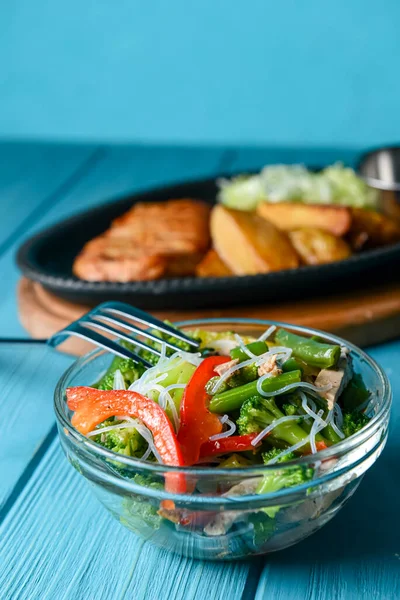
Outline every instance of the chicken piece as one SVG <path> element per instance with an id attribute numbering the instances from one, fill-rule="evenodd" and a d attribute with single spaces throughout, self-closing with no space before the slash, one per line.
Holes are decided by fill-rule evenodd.
<path id="1" fill-rule="evenodd" d="M 335 403 L 350 380 L 353 374 L 352 362 L 351 357 L 343 348 L 336 370 L 328 369 L 322 369 L 319 373 L 315 381 L 315 386 L 319 387 L 323 387 L 330 384 L 331 388 L 327 391 L 319 394 L 326 399 L 329 411 L 333 409 Z"/>
<path id="2" fill-rule="evenodd" d="M 134 205 L 130 211 L 114 221 L 108 231 L 87 243 L 75 261 L 73 267 L 73 273 L 80 278 L 92 281 L 118 281 L 122 282 L 157 279 L 164 276 L 174 276 L 193 275 L 197 264 L 201 260 L 209 245 L 209 219 L 210 207 L 205 203 L 188 199 L 152 203 L 141 203 Z"/>
<path id="3" fill-rule="evenodd" d="M 351 216 L 350 211 L 347 207 L 339 206 L 326 206 L 287 202 L 273 203 L 263 202 L 258 205 L 257 211 L 259 215 L 272 223 L 277 227 L 283 230 L 289 231 L 295 229 L 306 227 L 318 228 L 331 233 L 336 236 L 341 236 L 345 234 L 349 231 L 351 223 Z"/>
<path id="4" fill-rule="evenodd" d="M 214 249 L 208 250 L 208 252 L 197 266 L 196 269 L 196 275 L 200 277 L 224 277 L 231 276 L 232 272 L 225 264 Z"/>
<path id="5" fill-rule="evenodd" d="M 351 255 L 351 249 L 345 241 L 337 237 L 326 231 L 319 229 L 308 227 L 294 230 L 289 232 L 289 237 L 294 247 L 301 258 L 303 263 L 307 265 L 315 265 L 333 262 L 347 258 Z"/>
<path id="6" fill-rule="evenodd" d="M 385 215 L 373 210 L 360 208 L 351 208 L 352 222 L 347 238 L 352 248 L 357 251 L 366 248 L 372 248 L 390 244 L 400 241 L 400 225 L 395 221 Z"/>
<path id="7" fill-rule="evenodd" d="M 337 498 L 343 493 L 345 486 L 337 489 L 331 492 L 326 492 L 319 497 L 306 499 L 302 502 L 290 506 L 283 511 L 280 511 L 277 517 L 277 520 L 283 523 L 303 523 L 305 531 L 309 531 L 313 523 L 315 524 L 315 519 L 325 513 L 335 500 Z M 288 533 L 297 532 L 299 527 L 288 529 Z M 320 466 L 320 470 L 323 470 L 322 466 L 325 462 L 336 463 L 336 461 L 323 461 Z M 355 475 L 349 478 L 350 481 L 357 476 Z"/>
<path id="8" fill-rule="evenodd" d="M 205 253 L 209 246 L 209 224 L 210 206 L 203 202 L 190 199 L 180 199 L 161 202 L 137 203 L 125 214 L 113 221 L 109 235 L 134 238 L 140 246 L 150 249 L 156 254 L 164 254 L 169 255 L 187 253 Z"/>
<path id="9" fill-rule="evenodd" d="M 211 212 L 211 233 L 214 247 L 225 264 L 237 275 L 249 275 L 294 268 L 300 263 L 298 257 L 286 235 L 269 222 L 254 213 L 229 209 L 218 204 Z"/>
<path id="10" fill-rule="evenodd" d="M 239 363 L 239 359 L 234 359 L 230 361 L 219 365 L 215 367 L 214 371 L 216 372 L 218 376 L 222 376 L 225 373 L 231 368 L 235 366 Z"/>
<path id="11" fill-rule="evenodd" d="M 227 510 L 220 512 L 204 527 L 204 531 L 208 536 L 212 537 L 224 535 L 228 532 L 233 523 L 242 520 L 244 520 L 247 514 L 257 512 L 257 510 L 253 509 L 249 509 L 245 510 Z"/>
<path id="12" fill-rule="evenodd" d="M 217 536 L 224 535 L 230 528 L 234 522 L 243 519 L 246 514 L 253 512 L 257 512 L 257 510 L 251 509 L 241 511 L 235 510 L 218 512 L 213 519 L 208 522 L 204 529 L 205 533 L 210 536 Z M 224 497 L 231 496 L 237 496 L 254 494 L 260 482 L 260 478 L 246 479 L 235 485 L 227 492 L 221 495 Z"/>
<path id="13" fill-rule="evenodd" d="M 277 359 L 277 355 L 271 355 L 266 361 L 259 366 L 258 370 L 258 374 L 260 377 L 269 373 L 272 376 L 276 376 L 281 374 L 282 370 L 276 365 Z"/>
<path id="14" fill-rule="evenodd" d="M 86 244 L 83 250 L 74 261 L 73 271 L 76 276 L 87 281 L 112 281 L 127 282 L 135 280 L 151 280 L 156 279 L 164 275 L 167 269 L 166 258 L 159 255 L 151 254 L 136 245 L 135 240 L 112 238 L 106 235 L 102 235 L 92 240 Z"/>

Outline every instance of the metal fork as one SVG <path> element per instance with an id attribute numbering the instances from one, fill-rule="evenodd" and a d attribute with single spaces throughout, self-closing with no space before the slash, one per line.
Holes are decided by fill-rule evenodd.
<path id="1" fill-rule="evenodd" d="M 135 334 L 156 342 L 160 343 L 160 338 L 147 329 L 142 328 L 131 322 L 134 321 L 160 332 L 168 334 L 177 339 L 186 342 L 193 348 L 193 352 L 199 349 L 199 343 L 189 337 L 180 331 L 157 319 L 144 311 L 121 302 L 104 302 L 48 339 L 48 344 L 55 348 L 71 335 L 90 341 L 95 345 L 103 348 L 120 357 L 133 359 L 148 367 L 154 366 L 138 354 L 124 347 L 119 340 L 125 340 L 140 348 L 150 352 L 155 355 L 160 356 L 161 352 L 137 338 Z M 168 341 L 162 340 L 165 345 L 174 350 L 180 350 L 179 347 Z M 116 339 L 110 339 L 101 332 L 111 334 Z M 122 329 L 116 329 L 115 325 Z"/>

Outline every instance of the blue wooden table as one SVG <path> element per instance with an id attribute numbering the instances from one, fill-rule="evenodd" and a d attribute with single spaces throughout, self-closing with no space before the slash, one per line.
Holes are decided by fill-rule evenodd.
<path id="1" fill-rule="evenodd" d="M 357 155 L 352 151 L 269 149 L 124 147 L 60 146 L 10 143 L 0 145 L 0 270 L 2 281 L 0 300 L 0 404 L 0 598 L 10 600 L 95 600 L 150 599 L 303 600 L 400 599 L 400 372 L 399 367 L 400 341 L 369 349 L 371 355 L 384 366 L 392 382 L 394 394 L 391 435 L 387 447 L 379 461 L 366 475 L 358 491 L 337 517 L 320 531 L 297 546 L 273 555 L 248 561 L 221 564 L 193 561 L 163 552 L 140 540 L 113 520 L 97 502 L 83 480 L 64 459 L 57 440 L 52 407 L 52 394 L 57 380 L 72 359 L 50 351 L 44 344 L 31 341 L 17 321 L 16 286 L 19 275 L 14 263 L 15 251 L 21 241 L 33 232 L 61 218 L 119 194 L 185 178 L 196 178 L 239 169 L 257 168 L 269 160 L 286 162 L 301 161 L 318 165 L 339 159 L 352 163 Z"/>

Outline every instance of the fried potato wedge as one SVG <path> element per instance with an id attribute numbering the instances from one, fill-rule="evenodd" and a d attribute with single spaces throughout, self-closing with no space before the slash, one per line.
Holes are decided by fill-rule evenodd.
<path id="1" fill-rule="evenodd" d="M 400 225 L 395 221 L 385 215 L 369 209 L 357 208 L 351 209 L 352 219 L 351 227 L 347 237 L 350 244 L 354 250 L 358 250 L 372 248 L 391 244 L 400 241 Z"/>
<path id="2" fill-rule="evenodd" d="M 214 249 L 210 249 L 208 252 L 197 266 L 196 269 L 196 275 L 200 277 L 224 277 L 233 275 L 232 271 L 227 267 L 218 254 Z"/>
<path id="3" fill-rule="evenodd" d="M 299 259 L 285 233 L 279 230 L 271 223 L 254 213 L 229 209 L 218 204 L 211 212 L 211 234 L 214 247 L 224 263 L 237 275 L 248 275 L 288 269 L 298 267 Z"/>
<path id="4" fill-rule="evenodd" d="M 287 202 L 273 203 L 263 202 L 258 205 L 257 211 L 259 215 L 272 223 L 280 229 L 287 231 L 304 227 L 310 227 L 325 230 L 337 236 L 342 236 L 349 230 L 351 223 L 351 215 L 350 211 L 347 207 L 337 206 L 310 205 L 298 203 Z"/>
<path id="5" fill-rule="evenodd" d="M 348 244 L 342 239 L 333 235 L 331 233 L 318 228 L 304 227 L 289 232 L 289 237 L 293 245 L 304 264 L 309 265 L 316 265 L 333 262 L 347 258 L 351 255 L 351 250 Z"/>

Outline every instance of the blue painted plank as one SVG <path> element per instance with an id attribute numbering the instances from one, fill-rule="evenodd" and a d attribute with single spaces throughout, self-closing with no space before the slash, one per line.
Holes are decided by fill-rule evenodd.
<path id="1" fill-rule="evenodd" d="M 171 586 L 177 581 L 189 582 L 175 592 L 183 598 L 201 598 L 210 584 L 215 584 L 215 593 L 209 597 L 217 597 L 218 590 L 226 588 L 230 598 L 239 598 L 246 581 L 248 568 L 245 563 L 230 566 L 215 577 L 213 565 L 185 560 L 145 545 L 146 561 L 141 560 L 142 543 L 131 533 L 113 525 L 97 503 L 92 499 L 82 481 L 67 464 L 55 444 L 45 455 L 22 494 L 11 508 L 9 515 L 3 526 L 3 531 L 14 532 L 2 550 L 2 580 L 8 582 L 3 589 L 6 597 L 32 598 L 37 597 L 77 598 L 108 597 L 116 592 L 120 597 L 129 597 L 138 584 L 143 581 L 142 572 L 147 565 L 146 578 L 151 574 L 156 576 L 158 564 L 160 577 L 152 578 L 149 584 L 156 587 L 156 597 L 162 597 L 164 582 L 164 565 L 168 564 Z M 92 181 L 82 183 L 86 205 L 97 202 L 99 196 L 107 188 L 111 194 L 127 192 L 137 181 L 156 183 L 159 174 L 155 176 L 152 168 L 143 178 L 148 156 L 141 162 L 134 156 L 131 171 L 121 164 L 121 158 L 116 154 L 111 161 L 113 178 L 106 169 L 94 177 L 96 187 Z M 186 172 L 188 177 L 204 176 L 218 169 L 220 152 L 214 154 L 211 163 L 201 158 L 202 152 L 191 154 Z M 166 159 L 162 151 L 155 162 L 163 165 L 165 180 L 176 180 L 182 172 L 181 159 Z M 123 560 L 118 559 L 118 569 L 113 577 L 102 578 L 103 564 L 115 561 L 115 548 L 119 546 L 124 548 Z M 44 395 L 33 394 L 36 410 L 42 413 L 43 428 L 52 417 Z M 75 533 L 82 530 L 82 523 L 86 523 L 87 548 L 82 557 L 82 539 Z M 67 530 L 60 535 L 58 523 L 72 511 L 73 517 L 69 521 Z M 61 560 L 67 568 L 63 569 L 66 579 L 54 577 L 55 567 Z M 24 521 L 24 531 L 19 530 L 20 515 L 29 513 L 32 522 Z M 30 541 L 21 545 L 24 549 L 20 555 L 15 553 L 15 544 L 22 539 Z M 107 534 L 108 545 L 104 545 L 102 535 L 98 533 L 111 527 L 112 534 Z M 71 198 L 65 198 L 66 214 L 71 212 Z M 18 403 L 22 392 L 13 389 L 12 396 Z M 39 379 L 42 375 L 35 362 L 28 367 L 36 371 Z M 58 214 L 58 210 L 47 213 L 44 221 Z M 58 511 L 52 508 L 51 519 L 47 502 L 59 507 Z M 80 206 L 82 196 L 78 194 L 73 197 Z M 147 587 L 142 585 L 140 595 L 145 597 Z M 76 511 L 75 500 L 79 493 L 79 511 Z M 32 423 L 28 409 L 24 416 Z M 10 569 L 19 575 L 10 578 Z M 100 549 L 103 559 L 97 561 Z M 19 370 L 17 365 L 13 370 L 17 375 Z M 83 558 L 82 563 L 77 564 L 78 558 Z M 35 527 L 35 523 L 42 523 L 41 527 Z M 119 169 L 119 177 L 114 176 Z M 46 479 L 49 488 L 44 485 Z M 2 308 L 9 315 L 10 311 Z"/>
<path id="2" fill-rule="evenodd" d="M 370 349 L 369 353 L 385 368 L 393 386 L 394 398 L 391 420 L 391 433 L 386 448 L 378 461 L 365 476 L 358 490 L 338 515 L 321 530 L 300 544 L 266 558 L 255 600 L 297 600 L 304 597 L 313 600 L 345 600 L 361 598 L 380 600 L 400 598 L 400 526 L 399 513 L 400 483 L 398 463 L 400 452 L 400 373 L 397 366 L 400 349 L 399 341 Z"/>
<path id="3" fill-rule="evenodd" d="M 185 600 L 209 598 L 241 598 L 251 572 L 252 562 L 221 564 L 190 561 L 162 551 L 142 542 L 111 519 L 94 498 L 82 479 L 68 464 L 54 440 L 11 509 L 0 530 L 0 538 L 4 540 L 0 554 L 0 584 L 6 599 L 57 598 L 68 600 L 78 598 L 173 598 Z M 395 476 L 399 453 L 400 405 L 397 401 L 393 409 L 392 433 L 386 450 L 375 467 L 367 474 L 357 494 L 333 521 L 317 534 L 295 547 L 264 558 L 265 566 L 257 593 L 257 599 L 288 600 L 306 597 L 315 600 L 348 599 L 361 597 L 396 598 L 400 592 L 397 504 L 393 501 L 400 494 L 399 483 Z M 372 355 L 390 372 L 396 398 L 400 390 L 400 375 L 395 369 L 400 346 L 399 342 L 371 350 Z M 42 418 L 51 410 L 48 396 L 37 383 L 29 386 L 32 400 Z M 7 408 L 12 414 L 15 406 L 22 403 L 11 385 L 9 389 Z M 17 381 L 25 367 L 21 361 L 11 369 Z M 32 369 L 38 369 L 33 358 L 26 379 L 34 383 Z M 386 483 L 390 481 L 390 493 L 384 493 Z"/>
<path id="4" fill-rule="evenodd" d="M 6 598 L 94 598 L 103 597 L 130 598 L 241 598 L 250 570 L 248 562 L 229 565 L 194 562 L 165 553 L 139 541 L 112 521 L 94 500 L 78 475 L 72 471 L 54 443 L 43 456 L 37 469 L 24 474 L 30 480 L 8 512 L 0 536 L 5 541 L 0 552 L 0 582 Z M 399 496 L 399 485 L 393 475 L 396 471 L 400 447 L 393 432 L 388 447 L 378 464 L 368 473 L 357 494 L 334 521 L 317 534 L 296 547 L 267 558 L 256 598 L 280 599 L 306 597 L 314 599 L 365 597 L 394 598 L 400 595 L 397 541 L 399 537 L 396 507 L 392 499 Z M 2 356 L 0 347 L 0 365 L 10 364 L 3 385 L 3 399 L 7 398 L 6 418 L 0 414 L 1 422 L 11 421 L 14 435 L 13 447 L 18 447 L 13 462 L 19 469 L 28 463 L 31 452 L 19 459 L 21 432 L 15 425 L 14 410 L 17 425 L 23 424 L 22 435 L 28 439 L 27 447 L 35 445 L 29 440 L 35 415 L 40 414 L 45 425 L 37 443 L 41 444 L 52 421 L 50 397 L 54 384 L 43 370 L 45 364 L 36 353 L 30 358 L 9 360 L 9 355 Z M 43 220 L 52 219 L 75 206 L 97 202 L 98 191 L 109 189 L 110 193 L 123 193 L 129 177 L 135 176 L 135 184 L 144 186 L 155 173 L 138 168 L 138 172 L 116 171 L 110 180 L 108 169 L 100 170 L 101 162 L 69 194 L 65 194 L 59 200 L 58 208 L 47 212 Z M 399 343 L 384 346 L 370 351 L 390 371 L 396 393 L 400 388 L 400 376 L 395 372 Z M 396 404 L 393 419 L 396 430 L 400 432 L 400 410 Z M 0 438 L 0 460 L 10 452 L 7 446 L 4 452 L 5 437 Z M 48 380 L 48 393 L 32 394 L 32 390 L 43 389 L 43 380 Z M 393 484 L 389 495 L 380 493 L 388 480 Z M 28 397 L 31 401 L 25 407 L 25 383 L 29 384 Z M 115 563 L 115 547 L 125 548 Z M 32 372 L 37 373 L 36 385 L 32 387 Z M 104 575 L 104 563 L 113 567 Z M 139 158 L 134 158 L 133 166 L 141 164 Z M 30 374 L 26 377 L 22 372 L 24 365 Z M 122 165 L 122 160 L 115 158 L 115 165 Z M 166 159 L 160 157 L 159 164 L 166 164 Z M 199 166 L 193 160 L 193 172 Z M 5 316 L 11 315 L 5 306 Z M 106 529 L 107 535 L 106 544 L 103 533 Z"/>
<path id="5" fill-rule="evenodd" d="M 1 527 L 3 542 L 1 552 L 0 569 L 3 585 L 2 592 L 6 598 L 60 598 L 106 598 L 122 589 L 125 576 L 140 547 L 135 537 L 107 518 L 101 505 L 95 501 L 88 486 L 65 460 L 56 439 L 51 447 Z M 91 579 L 93 585 L 90 593 L 83 595 L 74 592 L 87 590 L 90 572 L 94 569 L 98 577 Z M 98 561 L 98 546 L 103 548 L 105 562 Z M 4 537 L 4 531 L 10 532 Z"/>
<path id="6" fill-rule="evenodd" d="M 226 161 L 230 162 L 232 153 L 221 148 L 203 148 L 127 146 L 107 147 L 103 156 L 91 170 L 72 188 L 68 191 L 57 205 L 43 214 L 43 218 L 31 230 L 35 231 L 76 213 L 126 194 L 181 181 L 211 176 L 219 172 Z"/>
<path id="7" fill-rule="evenodd" d="M 241 598 L 248 577 L 250 565 L 249 561 L 239 561 L 222 564 L 209 561 L 192 561 L 188 559 L 178 557 L 172 553 L 154 548 L 150 543 L 146 543 L 143 547 L 133 573 L 126 588 L 126 598 L 172 598 L 176 600 L 183 600 L 228 598 L 233 600 Z"/>
<path id="8" fill-rule="evenodd" d="M 0 395 L 0 421 L 1 425 L 0 450 L 1 475 L 0 480 L 0 509 L 4 504 L 27 466 L 41 446 L 54 422 L 52 404 L 54 388 L 62 373 L 72 362 L 71 358 L 53 351 L 43 344 L 3 343 L 0 347 L 0 387 L 2 391 Z"/>
<path id="9" fill-rule="evenodd" d="M 186 559 L 160 550 L 141 540 L 111 518 L 93 496 L 89 487 L 67 462 L 62 454 L 56 439 L 0 528 L 0 539 L 4 540 L 0 549 L 0 581 L 3 597 L 8 599 L 29 600 L 33 598 L 65 600 L 107 598 L 119 600 L 133 598 L 190 600 L 226 598 L 237 600 L 241 598 L 250 563 L 216 564 Z"/>
<path id="10" fill-rule="evenodd" d="M 17 309 L 15 297 L 19 273 L 14 263 L 14 255 L 23 238 L 59 220 L 120 195 L 157 185 L 168 183 L 182 179 L 204 177 L 218 172 L 225 153 L 222 149 L 151 148 L 143 147 L 121 147 L 102 152 L 71 186 L 62 193 L 55 203 L 48 203 L 42 210 L 40 216 L 9 248 L 0 258 L 0 271 L 5 284 L 0 299 L 0 337 L 26 337 L 26 333 L 18 321 Z M 41 182 L 39 180 L 35 194 L 40 195 Z M 29 188 L 25 191 L 28 195 Z"/>
<path id="11" fill-rule="evenodd" d="M 268 164 L 304 164 L 311 167 L 323 167 L 337 162 L 341 162 L 350 166 L 355 166 L 359 155 L 359 151 L 349 148 L 314 148 L 300 147 L 250 148 L 239 148 L 233 149 L 234 153 L 232 160 L 229 165 L 228 172 L 259 170 L 264 166 Z"/>
<path id="12" fill-rule="evenodd" d="M 2 143 L 0 147 L 0 204 L 1 208 L 0 235 L 0 254 L 20 235 L 23 235 L 27 228 L 32 226 L 35 218 L 56 202 L 56 194 L 61 191 L 68 181 L 93 153 L 94 148 L 89 146 L 56 146 L 49 144 L 24 144 Z"/>

